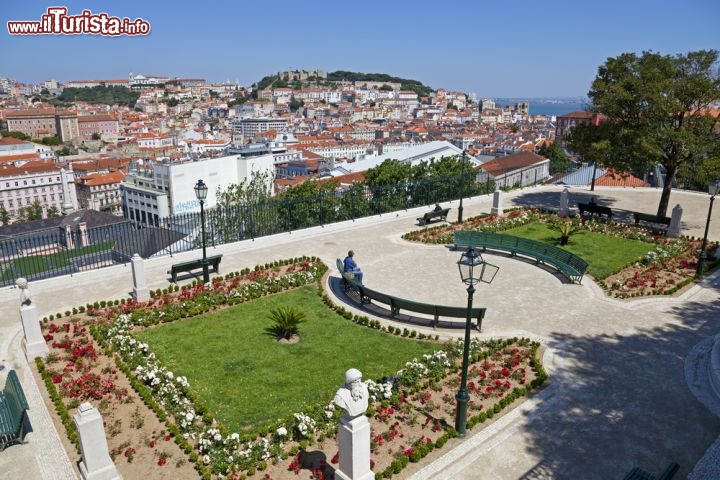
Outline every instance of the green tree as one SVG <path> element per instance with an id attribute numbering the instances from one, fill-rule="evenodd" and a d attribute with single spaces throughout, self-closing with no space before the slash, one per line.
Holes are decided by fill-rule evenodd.
<path id="1" fill-rule="evenodd" d="M 271 173 L 264 171 L 254 171 L 249 178 L 238 184 L 231 184 L 225 189 L 218 189 L 216 193 L 217 206 L 207 212 L 208 233 L 213 236 L 216 242 L 226 243 L 242 239 L 248 236 L 256 236 L 265 233 L 259 229 L 265 228 L 269 216 L 265 214 L 268 208 L 267 203 L 271 195 Z"/>
<path id="2" fill-rule="evenodd" d="M 336 221 L 339 204 L 339 199 L 335 196 L 335 191 L 338 186 L 337 182 L 333 180 L 322 183 L 310 180 L 290 188 L 277 196 L 279 207 L 280 216 L 285 222 L 285 227 L 288 231 Z"/>
<path id="3" fill-rule="evenodd" d="M 720 100 L 720 70 L 718 66 L 718 50 L 702 50 L 674 56 L 645 52 L 640 56 L 633 53 L 626 53 L 614 58 L 610 58 L 601 66 L 588 94 L 591 101 L 591 110 L 605 116 L 599 127 L 588 125 L 576 125 L 569 135 L 569 144 L 574 151 L 585 151 L 598 158 L 606 165 L 621 171 L 628 171 L 640 175 L 659 164 L 664 168 L 666 176 L 656 215 L 666 216 L 673 183 L 679 172 L 685 169 L 710 175 L 712 171 L 708 166 L 718 164 L 720 156 L 720 137 L 717 133 L 718 119 L 709 114 L 709 108 L 713 102 Z"/>
<path id="4" fill-rule="evenodd" d="M 5 209 L 4 205 L 0 205 L 0 224 L 4 225 L 8 225 L 10 220 L 10 216 L 9 212 Z"/>
<path id="5" fill-rule="evenodd" d="M 28 141 L 32 140 L 30 136 L 18 131 L 13 131 L 4 130 L 0 131 L 0 136 L 4 137 L 8 137 L 15 138 L 22 140 Z"/>
<path id="6" fill-rule="evenodd" d="M 18 222 L 24 222 L 38 220 L 42 219 L 42 214 L 43 206 L 40 202 L 36 200 L 32 204 L 25 207 L 19 209 L 18 214 Z"/>
<path id="7" fill-rule="evenodd" d="M 547 158 L 550 160 L 550 174 L 553 175 L 559 173 L 568 172 L 570 165 L 570 159 L 558 142 L 553 142 L 549 144 L 545 144 L 538 149 L 538 154 Z"/>
<path id="8" fill-rule="evenodd" d="M 299 99 L 294 98 L 290 101 L 289 106 L 292 111 L 296 111 L 304 106 L 304 101 Z"/>

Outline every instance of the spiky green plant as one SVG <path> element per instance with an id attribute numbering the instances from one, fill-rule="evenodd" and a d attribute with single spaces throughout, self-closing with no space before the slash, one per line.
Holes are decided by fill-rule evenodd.
<path id="1" fill-rule="evenodd" d="M 306 321 L 306 314 L 294 306 L 287 306 L 274 309 L 269 312 L 269 318 L 275 323 L 266 330 L 278 339 L 289 339 L 295 335 L 299 335 L 299 325 Z"/>

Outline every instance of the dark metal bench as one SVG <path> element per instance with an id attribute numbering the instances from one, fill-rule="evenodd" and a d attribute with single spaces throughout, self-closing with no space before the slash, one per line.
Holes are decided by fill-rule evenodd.
<path id="1" fill-rule="evenodd" d="M 598 205 L 593 203 L 584 203 L 578 202 L 578 209 L 581 216 L 585 216 L 587 212 L 591 218 L 594 214 L 599 217 L 604 216 L 608 219 L 612 219 L 612 212 L 611 208 L 603 206 Z"/>
<path id="2" fill-rule="evenodd" d="M 177 277 L 178 273 L 187 272 L 203 268 L 203 259 L 198 259 L 171 265 L 171 269 L 167 272 L 171 277 L 171 281 L 175 284 L 177 281 Z M 222 256 L 222 255 L 213 256 L 207 257 L 208 269 L 212 268 L 213 273 L 219 273 L 219 266 Z"/>
<path id="3" fill-rule="evenodd" d="M 642 469 L 638 467 L 633 468 L 624 478 L 624 480 L 670 480 L 676 473 L 679 469 L 679 464 L 672 462 L 659 477 L 657 477 Z"/>
<path id="4" fill-rule="evenodd" d="M 3 390 L 0 394 L 0 451 L 2 451 L 9 445 L 22 442 L 26 433 L 24 430 L 25 421 L 29 407 L 15 370 L 10 370 Z"/>
<path id="5" fill-rule="evenodd" d="M 669 217 L 647 214 L 639 212 L 633 212 L 634 221 L 637 226 L 642 222 L 646 222 L 652 224 L 651 227 L 654 229 L 660 229 L 666 231 L 669 226 L 671 222 L 671 218 Z"/>
<path id="6" fill-rule="evenodd" d="M 588 265 L 583 259 L 561 248 L 538 241 L 502 234 L 478 231 L 454 231 L 454 242 L 455 248 L 479 247 L 485 250 L 489 249 L 507 252 L 514 256 L 518 254 L 532 258 L 541 263 L 553 266 L 575 283 L 580 283 Z"/>
<path id="7" fill-rule="evenodd" d="M 420 226 L 423 226 L 431 222 L 434 218 L 439 218 L 443 221 L 445 221 L 449 213 L 450 208 L 445 208 L 447 209 L 436 210 L 429 212 L 425 213 L 422 217 L 417 218 Z"/>

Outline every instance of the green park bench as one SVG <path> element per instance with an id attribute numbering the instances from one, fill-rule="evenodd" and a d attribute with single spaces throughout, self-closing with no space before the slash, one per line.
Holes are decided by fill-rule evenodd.
<path id="1" fill-rule="evenodd" d="M 635 225 L 639 225 L 642 221 L 651 224 L 650 227 L 657 230 L 667 231 L 667 229 L 671 223 L 671 219 L 670 217 L 647 214 L 639 212 L 633 212 L 633 214 Z"/>
<path id="2" fill-rule="evenodd" d="M 638 467 L 633 468 L 624 478 L 624 480 L 670 480 L 676 473 L 679 469 L 679 465 L 675 462 L 671 462 L 665 470 L 661 475 L 657 477 L 642 469 Z"/>
<path id="3" fill-rule="evenodd" d="M 583 259 L 563 249 L 542 242 L 509 235 L 488 232 L 463 230 L 454 232 L 454 245 L 456 249 L 461 249 L 471 247 L 507 252 L 513 256 L 520 255 L 534 259 L 537 263 L 541 263 L 555 267 L 559 271 L 575 283 L 580 283 L 588 265 Z"/>
<path id="4" fill-rule="evenodd" d="M 416 218 L 420 226 L 423 226 L 431 222 L 433 219 L 438 218 L 442 220 L 442 221 L 446 221 L 450 208 L 445 208 L 447 209 L 436 210 L 429 212 L 425 213 L 422 217 Z"/>
<path id="5" fill-rule="evenodd" d="M 355 278 L 355 276 L 352 272 L 348 272 L 344 271 L 344 265 L 343 261 L 338 258 L 336 261 L 336 265 L 343 280 L 344 291 L 347 292 L 350 288 L 357 290 L 357 285 L 360 285 Z"/>
<path id="6" fill-rule="evenodd" d="M 24 430 L 25 421 L 29 407 L 15 370 L 10 370 L 3 390 L 0 394 L 0 451 L 3 451 L 9 445 L 22 442 L 26 433 Z"/>
<path id="7" fill-rule="evenodd" d="M 203 260 L 201 259 L 194 260 L 171 265 L 171 269 L 166 272 L 171 276 L 172 283 L 177 283 L 177 279 L 178 273 L 189 272 L 203 268 Z M 213 256 L 207 257 L 208 268 L 212 269 L 213 273 L 219 273 L 219 266 L 222 256 L 222 255 Z"/>
<path id="8" fill-rule="evenodd" d="M 369 288 L 362 284 L 358 283 L 350 272 L 345 272 L 343 263 L 340 259 L 336 259 L 336 265 L 343 280 L 344 288 L 346 292 L 351 289 L 355 291 L 359 294 L 361 306 L 374 301 L 388 306 L 390 311 L 390 317 L 397 317 L 402 311 L 425 314 L 433 316 L 432 324 L 433 328 L 437 327 L 441 317 L 459 318 L 467 319 L 467 308 L 429 304 L 404 299 L 383 293 Z M 481 329 L 482 323 L 486 310 L 485 308 L 473 308 L 471 311 L 471 318 L 476 319 L 475 328 Z"/>
<path id="9" fill-rule="evenodd" d="M 581 216 L 586 216 L 587 213 L 591 217 L 595 215 L 599 217 L 604 216 L 608 219 L 612 219 L 612 212 L 611 208 L 603 206 L 598 205 L 593 203 L 584 203 L 578 202 L 578 209 Z"/>
<path id="10" fill-rule="evenodd" d="M 468 313 L 467 307 L 459 307 L 429 304 L 424 303 L 392 296 L 384 293 L 373 290 L 363 285 L 358 285 L 362 303 L 368 303 L 372 300 L 389 306 L 392 317 L 399 315 L 403 311 L 408 312 L 424 314 L 433 316 L 432 326 L 435 328 L 439 325 L 440 317 L 460 318 L 466 320 Z M 471 318 L 475 320 L 475 328 L 480 332 L 482 325 L 482 321 L 486 312 L 486 308 L 473 308 L 471 311 Z"/>

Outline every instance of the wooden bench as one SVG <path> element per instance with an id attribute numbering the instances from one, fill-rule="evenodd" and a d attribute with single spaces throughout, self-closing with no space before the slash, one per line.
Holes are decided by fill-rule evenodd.
<path id="1" fill-rule="evenodd" d="M 197 259 L 172 265 L 170 270 L 166 271 L 171 277 L 172 283 L 177 283 L 177 277 L 178 273 L 187 272 L 203 268 L 203 259 Z M 208 269 L 212 268 L 213 273 L 219 273 L 219 266 L 222 256 L 223 255 L 217 255 L 208 257 L 207 258 Z"/>
<path id="2" fill-rule="evenodd" d="M 666 231 L 669 226 L 671 221 L 671 217 L 660 216 L 642 213 L 640 212 L 632 212 L 633 214 L 635 225 L 639 225 L 641 221 L 642 222 L 646 222 L 652 224 L 651 227 L 654 229 L 658 229 Z"/>
<path id="3" fill-rule="evenodd" d="M 584 203 L 578 202 L 578 208 L 581 216 L 585 216 L 586 212 L 591 217 L 596 214 L 599 217 L 604 216 L 608 219 L 612 219 L 612 212 L 611 208 L 603 206 L 598 205 L 593 203 Z"/>
<path id="4" fill-rule="evenodd" d="M 536 260 L 537 262 L 553 266 L 567 277 L 574 283 L 580 283 L 588 265 L 583 259 L 561 248 L 538 241 L 502 234 L 478 231 L 454 231 L 454 245 L 456 249 L 472 247 L 508 252 L 513 256 L 520 255 L 526 256 Z"/>
<path id="5" fill-rule="evenodd" d="M 3 390 L 0 394 L 0 451 L 2 451 L 9 445 L 15 443 L 21 443 L 25 435 L 24 427 L 27 414 L 29 407 L 15 370 L 10 370 Z"/>
<path id="6" fill-rule="evenodd" d="M 672 462 L 659 477 L 657 477 L 642 469 L 638 467 L 633 468 L 624 478 L 624 480 L 670 480 L 676 473 L 679 469 L 679 464 Z"/>
<path id="7" fill-rule="evenodd" d="M 449 213 L 450 208 L 445 208 L 447 209 L 436 210 L 429 212 L 425 213 L 422 217 L 416 218 L 420 226 L 423 226 L 431 222 L 434 218 L 439 218 L 443 221 L 445 221 Z"/>
<path id="8" fill-rule="evenodd" d="M 468 311 L 466 307 L 459 307 L 429 304 L 414 301 L 392 296 L 369 288 L 361 284 L 356 284 L 357 289 L 360 294 L 361 304 L 365 304 L 371 301 L 375 301 L 389 306 L 392 318 L 398 315 L 403 311 L 425 314 L 433 316 L 432 324 L 433 328 L 437 327 L 441 317 L 461 318 L 466 319 Z M 471 313 L 471 318 L 475 319 L 475 328 L 480 332 L 482 325 L 482 321 L 486 312 L 486 308 L 472 308 Z"/>

